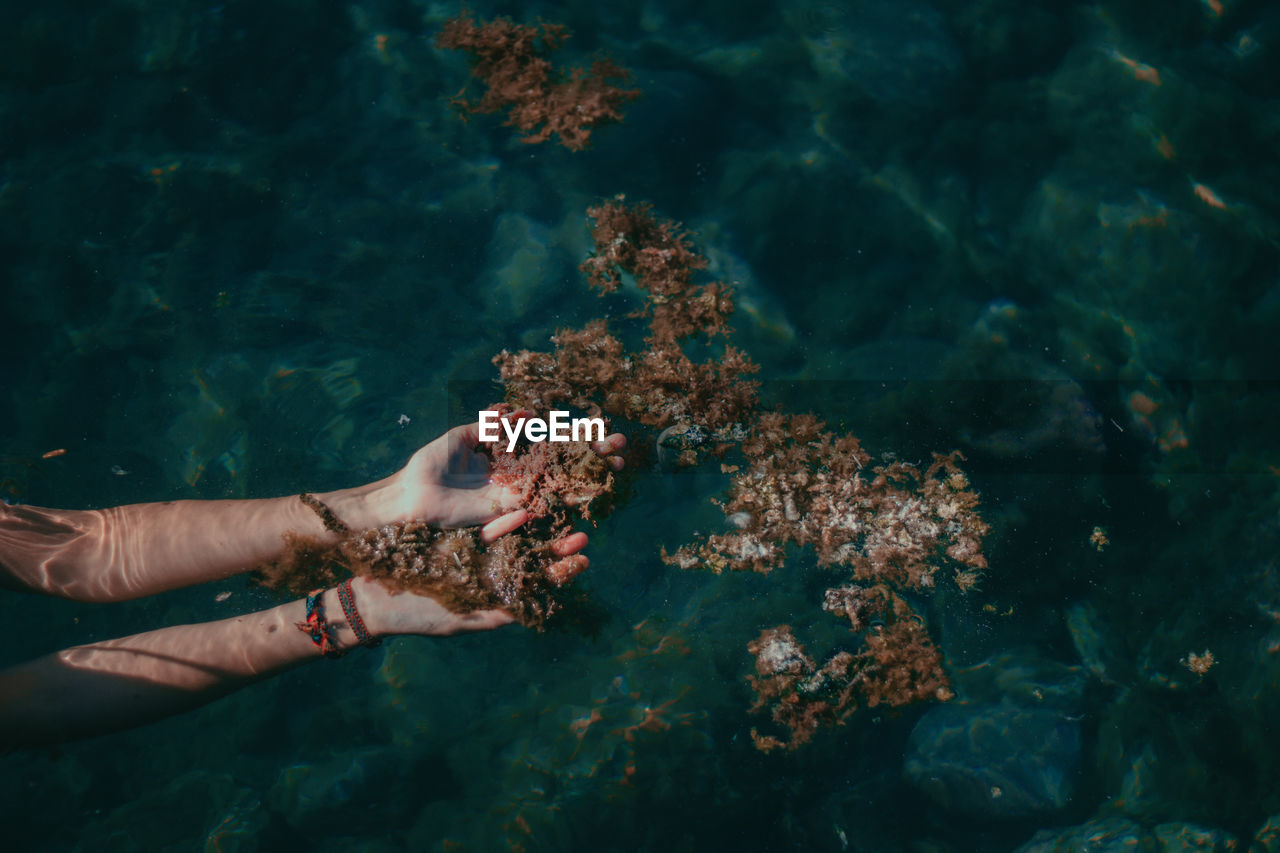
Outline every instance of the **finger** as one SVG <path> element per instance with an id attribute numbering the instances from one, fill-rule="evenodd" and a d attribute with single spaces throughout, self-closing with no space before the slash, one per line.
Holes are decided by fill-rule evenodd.
<path id="1" fill-rule="evenodd" d="M 551 549 L 556 556 L 564 557 L 575 554 L 586 546 L 588 542 L 588 538 L 586 534 L 581 532 L 576 532 L 555 541 L 551 543 Z"/>
<path id="2" fill-rule="evenodd" d="M 522 507 L 525 501 L 523 495 L 499 484 L 491 483 L 481 486 L 472 478 L 449 477 L 445 481 L 446 485 L 465 492 L 458 495 L 459 500 L 450 516 L 456 520 L 457 526 L 474 526 L 487 524 Z"/>
<path id="3" fill-rule="evenodd" d="M 513 616 L 505 611 L 495 609 L 491 610 L 483 610 L 457 616 L 456 631 L 460 633 L 490 630 L 509 624 L 515 621 Z"/>
<path id="4" fill-rule="evenodd" d="M 489 544 L 504 535 L 513 531 L 525 523 L 529 517 L 528 511 L 524 509 L 517 509 L 493 520 L 483 526 L 480 532 L 481 541 L 485 544 Z"/>
<path id="5" fill-rule="evenodd" d="M 485 501 L 489 516 L 505 513 L 509 513 L 523 506 L 528 496 L 525 492 L 516 490 L 507 485 L 492 482 L 477 493 L 477 499 Z"/>
<path id="6" fill-rule="evenodd" d="M 599 456 L 605 456 L 621 450 L 626 446 L 626 437 L 620 433 L 614 433 L 597 442 L 593 442 L 591 445 L 592 450 Z"/>
<path id="7" fill-rule="evenodd" d="M 613 455 L 606 457 L 606 462 L 613 471 L 618 472 L 622 471 L 625 466 L 625 460 L 620 456 Z"/>
<path id="8" fill-rule="evenodd" d="M 575 554 L 558 561 L 547 567 L 546 574 L 549 580 L 556 585 L 563 585 L 587 569 L 590 562 L 585 555 Z"/>

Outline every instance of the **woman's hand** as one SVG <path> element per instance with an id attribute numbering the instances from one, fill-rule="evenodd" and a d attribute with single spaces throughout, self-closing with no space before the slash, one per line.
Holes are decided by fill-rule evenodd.
<path id="1" fill-rule="evenodd" d="M 479 422 L 455 428 L 417 451 L 404 468 L 380 485 L 381 498 L 392 517 L 381 522 L 420 520 L 440 528 L 464 527 L 482 525 L 481 539 L 487 543 L 517 528 L 527 520 L 527 513 L 519 507 L 519 494 L 491 482 L 488 457 L 480 451 Z M 593 451 L 607 459 L 613 470 L 621 470 L 624 461 L 616 453 L 625 446 L 625 437 L 616 433 L 592 444 Z M 530 414 L 522 411 L 505 416 L 518 422 Z"/>
<path id="2" fill-rule="evenodd" d="M 463 614 L 454 613 L 431 597 L 406 592 L 394 593 L 379 582 L 365 577 L 358 577 L 351 580 L 356 606 L 368 628 L 377 637 L 405 635 L 442 636 L 493 629 L 514 622 L 514 616 L 501 609 L 484 610 Z M 547 573 L 557 584 L 566 582 L 587 568 L 588 558 L 579 553 L 588 542 L 585 534 L 576 532 L 552 544 L 552 549 L 561 559 L 546 569 Z"/>
<path id="3" fill-rule="evenodd" d="M 479 422 L 455 428 L 417 451 L 402 471 L 363 490 L 362 506 L 370 516 L 379 519 L 373 526 L 399 521 L 418 520 L 440 528 L 481 526 L 480 538 L 486 544 L 520 527 L 528 518 L 528 512 L 519 506 L 520 494 L 491 482 L 489 457 L 480 451 Z M 428 596 L 392 592 L 381 584 L 363 577 L 352 580 L 358 606 L 370 630 L 377 636 L 408 634 L 441 636 L 495 628 L 513 622 L 513 616 L 503 610 L 487 610 L 458 615 Z M 588 568 L 588 558 L 579 552 L 588 544 L 586 534 L 577 531 L 552 543 L 552 550 L 560 559 L 545 569 L 550 580 L 557 585 L 567 582 Z M 625 437 L 616 433 L 590 445 L 615 471 L 623 468 L 623 459 L 615 453 L 625 448 Z M 506 416 L 518 422 L 530 414 L 521 410 Z"/>

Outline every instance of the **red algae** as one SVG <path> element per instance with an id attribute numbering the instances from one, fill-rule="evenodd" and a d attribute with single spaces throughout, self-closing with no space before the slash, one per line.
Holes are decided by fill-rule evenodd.
<path id="1" fill-rule="evenodd" d="M 692 338 L 728 337 L 728 318 L 733 310 L 732 289 L 724 283 L 695 284 L 693 274 L 707 265 L 706 259 L 694 253 L 684 232 L 675 224 L 657 219 L 648 205 L 627 205 L 623 196 L 587 210 L 593 222 L 594 253 L 580 266 L 591 285 L 606 295 L 617 289 L 624 274 L 632 277 L 647 296 L 646 304 L 636 315 L 648 318 L 648 333 L 641 348 L 630 350 L 598 319 L 577 330 L 562 330 L 552 338 L 553 352 L 503 352 L 495 358 L 510 404 L 537 409 L 568 405 L 593 413 L 599 412 L 660 429 L 681 423 L 711 432 L 729 429 L 744 420 L 756 407 L 758 384 L 746 378 L 759 369 L 743 352 L 726 343 L 717 356 L 694 362 L 681 344 Z"/>
<path id="2" fill-rule="evenodd" d="M 574 68 L 566 72 L 557 69 L 545 56 L 560 47 L 569 36 L 564 26 L 542 22 L 538 26 L 520 25 L 504 17 L 478 24 L 467 11 L 446 22 L 435 40 L 440 48 L 467 51 L 472 56 L 472 74 L 487 87 L 478 103 L 458 94 L 451 102 L 465 114 L 507 111 L 506 124 L 520 130 L 524 143 L 542 143 L 557 134 L 563 146 L 576 152 L 589 146 L 592 130 L 603 124 L 622 121 L 621 106 L 639 96 L 638 90 L 621 88 L 608 81 L 625 81 L 630 74 L 607 58 L 594 61 L 590 69 Z"/>
<path id="3" fill-rule="evenodd" d="M 929 700 L 944 701 L 952 696 L 941 653 L 930 639 L 922 618 L 896 589 L 922 596 L 937 588 L 943 567 L 951 567 L 951 580 L 962 593 L 973 587 L 987 564 L 980 545 L 989 528 L 976 513 L 978 499 L 958 465 L 959 455 L 937 456 L 926 470 L 897 460 L 874 468 L 854 437 L 831 434 L 813 415 L 761 414 L 741 448 L 748 465 L 737 474 L 721 507 L 736 530 L 714 534 L 662 556 L 668 564 L 690 569 L 772 571 L 787 563 L 786 545 L 812 546 L 818 566 L 845 568 L 850 581 L 824 591 L 823 610 L 848 619 L 855 652 L 840 651 L 818 668 L 786 627 L 767 631 L 747 649 L 756 656 L 758 677 L 749 679 L 758 696 L 753 710 L 769 709 L 774 723 L 789 732 L 786 739 L 753 731 L 753 740 L 760 750 L 793 749 L 809 741 L 819 727 L 840 724 L 859 707 L 898 706 Z"/>
<path id="4" fill-rule="evenodd" d="M 819 566 L 843 566 L 858 580 L 886 582 L 917 591 L 933 588 L 943 555 L 956 564 L 956 572 L 982 571 L 987 566 L 980 547 L 988 528 L 976 513 L 978 499 L 957 464 L 960 455 L 938 456 L 925 471 L 898 460 L 874 468 L 855 437 L 830 433 L 811 415 L 789 416 L 770 413 L 760 416 L 740 447 L 747 463 L 734 478 L 722 507 L 736 530 L 714 535 L 664 556 L 668 563 L 684 568 L 705 567 L 717 572 L 727 569 L 767 572 L 784 564 L 784 545 L 814 546 Z"/>
<path id="5" fill-rule="evenodd" d="M 490 457 L 491 480 L 518 495 L 520 504 L 534 520 L 550 517 L 557 531 L 568 532 L 572 515 L 587 521 L 593 518 L 591 508 L 608 511 L 613 493 L 615 477 L 608 464 L 585 442 L 543 442 L 519 445 L 511 452 L 498 445 L 483 446 Z M 514 409 L 505 403 L 489 407 L 503 416 L 513 413 Z"/>

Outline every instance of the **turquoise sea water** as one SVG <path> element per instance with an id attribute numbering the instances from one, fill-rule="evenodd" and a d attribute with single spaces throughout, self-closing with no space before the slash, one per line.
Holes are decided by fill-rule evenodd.
<path id="1" fill-rule="evenodd" d="M 503 631 L 446 640 L 401 639 L 337 662 L 317 662 L 178 718 L 98 740 L 0 757 L 0 824 L 11 850 L 198 850 L 671 849 L 924 851 L 1229 849 L 1280 825 L 1280 456 L 1275 336 L 1280 322 L 1280 8 L 1264 2 L 1095 3 L 851 2 L 479 4 L 476 15 L 561 22 L 575 34 L 559 58 L 579 63 L 602 51 L 632 71 L 643 96 L 584 153 L 524 144 L 495 115 L 460 120 L 447 101 L 467 83 L 467 59 L 430 43 L 456 5 L 412 2 L 10 4 L 0 39 L 0 290 L 6 359 L 0 386 L 0 492 L 7 501 L 78 508 L 180 498 L 261 497 L 354 485 L 394 472 L 415 449 L 492 400 L 500 350 L 545 347 L 555 330 L 630 307 L 590 294 L 576 268 L 590 249 L 585 208 L 620 192 L 686 224 L 717 277 L 738 282 L 737 340 L 761 365 L 766 400 L 855 432 L 873 454 L 963 450 L 990 523 L 990 573 L 976 594 L 937 596 L 924 612 L 954 675 L 957 699 L 945 706 L 864 712 L 794 754 L 759 755 L 751 744 L 748 640 L 784 621 L 821 649 L 846 633 L 814 600 L 828 582 L 803 557 L 772 577 L 712 576 L 663 567 L 656 552 L 714 528 L 718 473 L 643 474 L 628 504 L 590 531 L 592 570 L 581 580 L 606 618 L 597 633 Z M 281 600 L 238 579 L 125 604 L 91 605 L 5 594 L 2 666 L 82 642 L 266 608 Z M 1218 663 L 1201 677 L 1181 662 L 1208 649 Z"/>

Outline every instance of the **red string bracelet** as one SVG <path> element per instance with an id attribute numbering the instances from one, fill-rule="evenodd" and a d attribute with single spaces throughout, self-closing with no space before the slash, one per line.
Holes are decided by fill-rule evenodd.
<path id="1" fill-rule="evenodd" d="M 352 586 L 352 579 L 349 578 L 338 587 L 338 595 L 349 625 L 355 634 L 361 646 L 372 647 L 380 645 L 381 640 L 373 636 L 364 623 L 356 608 Z"/>

